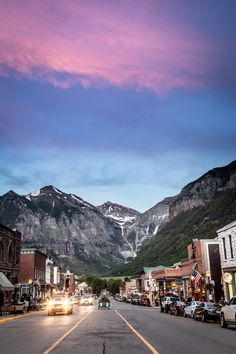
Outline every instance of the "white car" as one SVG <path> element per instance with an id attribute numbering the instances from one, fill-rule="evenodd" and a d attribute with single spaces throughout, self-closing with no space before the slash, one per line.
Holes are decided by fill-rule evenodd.
<path id="1" fill-rule="evenodd" d="M 190 316 L 193 320 L 194 316 L 195 310 L 198 305 L 200 305 L 201 302 L 199 301 L 191 301 L 190 303 L 186 304 L 185 308 L 184 309 L 184 317 Z"/>
<path id="2" fill-rule="evenodd" d="M 93 305 L 93 300 L 94 302 L 93 296 L 89 294 L 84 294 L 81 299 L 80 301 L 80 305 Z"/>
<path id="3" fill-rule="evenodd" d="M 220 319 L 221 327 L 225 328 L 229 325 L 236 325 L 236 296 L 234 296 L 229 302 L 229 303 L 222 307 L 220 314 Z"/>

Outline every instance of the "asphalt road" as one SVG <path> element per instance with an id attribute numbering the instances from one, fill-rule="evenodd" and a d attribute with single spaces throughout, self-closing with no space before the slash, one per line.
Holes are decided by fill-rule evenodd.
<path id="1" fill-rule="evenodd" d="M 187 353 L 194 354 L 204 353 L 211 354 L 236 354 L 236 329 L 222 329 L 219 324 L 198 322 L 187 318 L 171 316 L 160 312 L 157 308 L 148 308 L 112 301 L 111 310 L 98 310 L 97 305 L 86 307 L 75 306 L 73 315 L 68 316 L 60 315 L 48 317 L 46 313 L 23 318 L 0 325 L 0 354 L 73 354 L 144 354 L 148 353 L 171 354 L 183 354 Z"/>

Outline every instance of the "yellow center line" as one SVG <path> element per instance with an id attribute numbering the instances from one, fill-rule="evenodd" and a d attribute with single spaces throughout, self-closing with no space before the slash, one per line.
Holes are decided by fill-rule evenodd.
<path id="1" fill-rule="evenodd" d="M 133 328 L 131 324 L 116 310 L 115 311 L 117 314 L 126 324 L 140 339 L 150 350 L 151 352 L 155 354 L 159 354 L 159 353 L 145 338 Z"/>
<path id="2" fill-rule="evenodd" d="M 44 350 L 43 354 L 48 354 L 64 340 L 75 328 L 91 314 L 91 312 L 88 312 L 90 313 L 86 313 L 88 314 L 86 315 L 81 319 L 68 331 L 61 337 L 52 345 L 45 351 Z"/>

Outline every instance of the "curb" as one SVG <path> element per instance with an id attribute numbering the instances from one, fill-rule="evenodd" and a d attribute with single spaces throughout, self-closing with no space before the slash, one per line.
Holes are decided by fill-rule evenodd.
<path id="1" fill-rule="evenodd" d="M 0 319 L 0 324 L 2 324 L 12 321 L 23 318 L 27 317 L 32 316 L 38 315 L 46 312 L 46 310 L 40 310 L 42 311 L 38 311 L 34 313 L 32 313 L 21 315 L 16 315 L 14 318 L 13 316 L 8 318 Z"/>

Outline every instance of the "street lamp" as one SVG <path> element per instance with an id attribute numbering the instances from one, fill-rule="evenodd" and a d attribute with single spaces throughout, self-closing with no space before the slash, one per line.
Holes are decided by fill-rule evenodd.
<path id="1" fill-rule="evenodd" d="M 31 278 L 28 280 L 29 288 L 29 296 L 30 294 L 30 290 L 32 283 L 33 282 Z"/>

